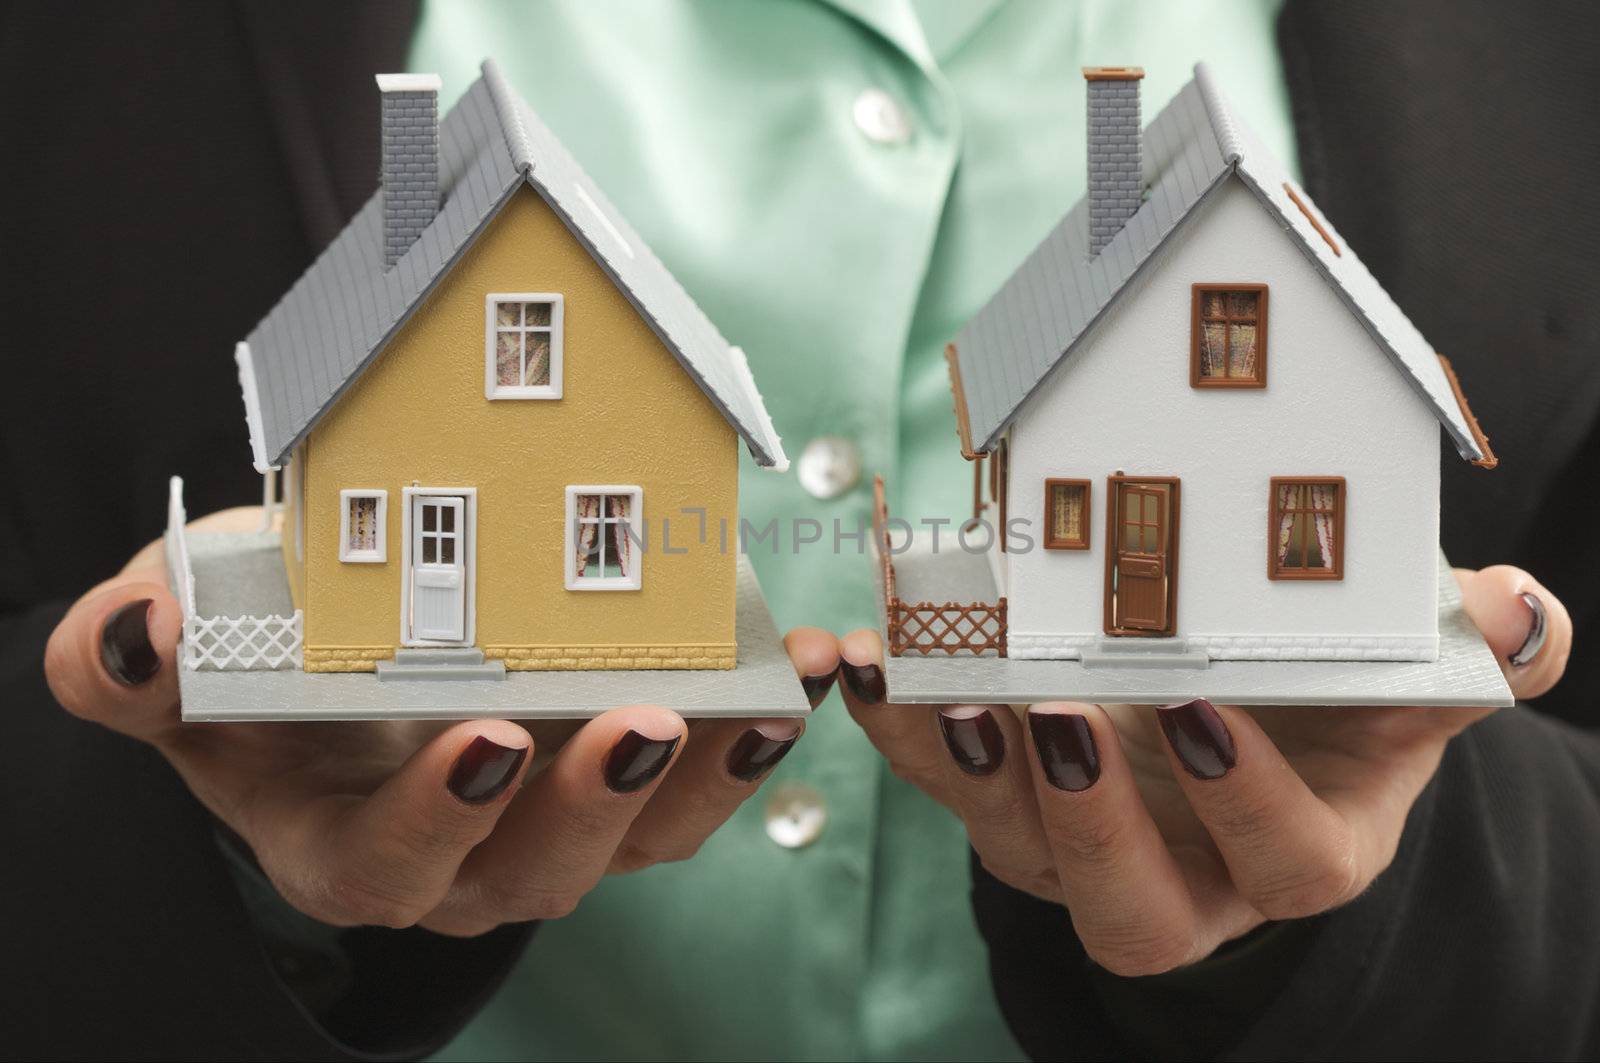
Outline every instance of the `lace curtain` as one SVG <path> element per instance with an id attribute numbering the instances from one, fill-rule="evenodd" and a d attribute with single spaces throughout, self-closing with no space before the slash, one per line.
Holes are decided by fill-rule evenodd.
<path id="1" fill-rule="evenodd" d="M 375 550 L 377 545 L 377 529 L 376 525 L 377 499 L 372 497 L 355 497 L 350 500 L 351 510 L 349 526 L 350 541 L 348 545 L 351 550 L 362 551 Z"/>
<path id="2" fill-rule="evenodd" d="M 1050 511 L 1051 519 L 1049 531 L 1051 539 L 1055 541 L 1078 542 L 1084 538 L 1083 519 L 1083 506 L 1085 490 L 1082 486 L 1070 484 L 1056 484 L 1051 487 Z"/>
<path id="3" fill-rule="evenodd" d="M 1336 484 L 1303 483 L 1299 484 L 1280 484 L 1277 498 L 1278 520 L 1276 550 L 1277 568 L 1282 569 L 1332 570 L 1336 554 L 1335 529 L 1334 525 L 1338 488 Z"/>
<path id="4" fill-rule="evenodd" d="M 577 576 L 581 578 L 585 576 L 591 555 L 594 551 L 599 533 L 600 495 L 578 495 L 576 503 L 577 528 L 575 538 L 576 570 Z"/>
<path id="5" fill-rule="evenodd" d="M 576 573 L 579 578 L 629 577 L 633 563 L 632 551 L 633 543 L 629 534 L 632 498 L 626 495 L 579 494 L 576 500 L 576 532 L 574 539 Z M 614 565 L 615 572 L 608 571 Z"/>
<path id="6" fill-rule="evenodd" d="M 627 577 L 630 573 L 630 550 L 631 544 L 628 532 L 631 499 L 626 496 L 614 495 L 606 497 L 606 508 L 612 544 L 613 557 L 620 576 Z"/>

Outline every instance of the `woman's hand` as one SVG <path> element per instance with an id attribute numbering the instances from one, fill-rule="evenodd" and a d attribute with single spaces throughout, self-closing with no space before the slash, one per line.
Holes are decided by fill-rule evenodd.
<path id="1" fill-rule="evenodd" d="M 120 575 L 94 589 L 75 604 L 50 638 L 44 663 L 51 688 L 67 711 L 150 744 L 164 755 L 199 799 L 250 846 L 267 876 L 292 906 L 334 925 L 420 926 L 451 935 L 478 935 L 506 922 L 558 918 L 570 912 L 603 875 L 689 858 L 747 797 L 800 736 L 805 724 L 796 719 L 686 721 L 667 709 L 644 705 L 615 709 L 588 721 L 525 726 L 508 721 L 182 724 L 175 657 L 181 611 L 168 589 L 160 543 L 141 551 Z M 802 676 L 831 676 L 837 668 L 837 640 L 819 629 L 792 631 L 785 642 Z M 259 510 L 233 510 L 196 523 L 196 528 L 249 527 L 259 520 Z M 530 771 L 537 739 L 551 751 Z M 814 705 L 827 692 L 808 681 Z"/>
<path id="2" fill-rule="evenodd" d="M 1437 768 L 1447 741 L 1492 710 L 1398 707 L 1317 709 L 1216 707 L 1204 700 L 1166 708 L 1060 703 L 1034 705 L 1023 715 L 1004 706 L 895 706 L 882 704 L 881 642 L 865 630 L 843 639 L 843 685 L 850 712 L 897 772 L 963 817 L 974 849 L 991 874 L 1017 888 L 1065 905 L 1088 954 L 1113 973 L 1144 976 L 1194 962 L 1267 921 L 1308 916 L 1345 903 L 1361 893 L 1393 859 L 1408 812 Z M 1505 567 L 1457 572 L 1468 613 L 1484 633 L 1518 698 L 1535 698 L 1561 678 L 1570 645 L 1571 623 L 1561 603 L 1522 570 Z"/>

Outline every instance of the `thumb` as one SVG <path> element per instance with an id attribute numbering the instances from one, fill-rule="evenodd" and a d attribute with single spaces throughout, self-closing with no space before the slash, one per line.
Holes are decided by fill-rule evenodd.
<path id="1" fill-rule="evenodd" d="M 1571 645 L 1572 626 L 1569 614 L 1560 600 L 1527 572 L 1514 566 L 1498 565 L 1475 571 L 1458 569 L 1455 573 L 1462 590 L 1464 608 L 1498 659 L 1514 694 L 1520 699 L 1533 699 L 1553 687 L 1564 673 Z"/>
<path id="2" fill-rule="evenodd" d="M 44 662 L 47 681 L 57 700 L 72 714 L 148 742 L 158 742 L 179 727 L 176 651 L 182 624 L 180 605 L 166 587 L 149 580 L 150 572 L 116 578 L 100 586 L 73 605 L 47 641 Z"/>

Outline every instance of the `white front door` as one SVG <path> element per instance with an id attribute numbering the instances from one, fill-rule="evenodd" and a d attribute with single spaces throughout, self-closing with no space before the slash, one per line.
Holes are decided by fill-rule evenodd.
<path id="1" fill-rule="evenodd" d="M 412 496 L 410 637 L 415 640 L 458 642 L 465 640 L 466 588 L 466 506 L 464 497 L 420 494 Z"/>

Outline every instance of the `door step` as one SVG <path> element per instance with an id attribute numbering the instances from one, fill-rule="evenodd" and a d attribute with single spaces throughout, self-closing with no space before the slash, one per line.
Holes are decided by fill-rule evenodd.
<path id="1" fill-rule="evenodd" d="M 1081 659 L 1085 668 L 1117 667 L 1147 669 L 1206 669 L 1211 661 L 1204 650 L 1190 648 L 1184 638 L 1107 637 L 1099 639 L 1094 645 L 1084 647 Z"/>
<path id="2" fill-rule="evenodd" d="M 376 673 L 379 680 L 425 680 L 430 681 L 503 680 L 507 672 L 502 660 L 486 660 L 481 650 L 473 647 L 425 647 L 421 648 L 403 648 L 396 651 L 394 659 L 377 662 Z"/>

